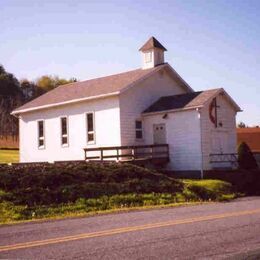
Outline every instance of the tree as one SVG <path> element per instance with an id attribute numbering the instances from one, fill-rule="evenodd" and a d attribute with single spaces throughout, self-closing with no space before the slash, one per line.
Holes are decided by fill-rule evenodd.
<path id="1" fill-rule="evenodd" d="M 15 78 L 13 74 L 6 72 L 6 71 L 2 65 L 0 65 L 0 96 L 18 96 L 22 97 L 23 96 L 22 92 L 20 88 L 20 84 L 16 77 Z"/>
<path id="2" fill-rule="evenodd" d="M 250 147 L 244 142 L 243 142 L 239 145 L 238 150 L 238 160 L 239 168 L 241 169 L 245 169 L 249 170 L 253 169 L 257 169 L 258 167 L 256 160 L 252 152 L 251 151 Z"/>
<path id="3" fill-rule="evenodd" d="M 57 86 L 78 81 L 74 78 L 68 79 L 60 78 L 57 76 L 48 76 L 46 75 L 39 78 L 36 82 L 30 81 L 27 79 L 23 79 L 19 82 L 16 77 L 12 74 L 6 71 L 4 67 L 0 64 L 0 138 L 9 136 L 18 137 L 18 119 L 10 115 L 11 111 L 20 106 L 24 103 L 45 93 L 57 87 Z"/>
<path id="4" fill-rule="evenodd" d="M 28 80 L 29 79 L 22 79 L 23 80 L 20 80 L 21 91 L 22 90 L 24 96 L 25 96 L 26 101 L 31 99 L 36 96 L 37 89 L 37 85 L 33 82 Z"/>
<path id="5" fill-rule="evenodd" d="M 37 79 L 36 84 L 38 88 L 42 90 L 44 93 L 53 89 L 60 85 L 68 84 L 69 83 L 75 82 L 78 81 L 74 78 L 71 78 L 67 80 L 68 79 L 60 78 L 57 76 L 53 76 L 45 75 Z"/>
<path id="6" fill-rule="evenodd" d="M 16 77 L 12 74 L 7 72 L 1 64 L 0 67 L 0 137 L 5 137 L 9 136 L 18 137 L 18 119 L 10 115 L 11 111 L 24 102 L 24 97 L 20 87 L 20 84 Z"/>
<path id="7" fill-rule="evenodd" d="M 246 127 L 245 123 L 241 121 L 237 126 L 239 127 L 237 128 L 246 128 Z"/>

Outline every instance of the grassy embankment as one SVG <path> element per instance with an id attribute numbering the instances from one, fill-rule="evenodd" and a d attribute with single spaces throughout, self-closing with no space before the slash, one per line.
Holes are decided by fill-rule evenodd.
<path id="1" fill-rule="evenodd" d="M 212 201 L 222 201 L 234 198 L 236 194 L 233 190 L 232 185 L 226 182 L 217 180 L 189 180 L 181 181 L 161 174 L 157 172 L 127 164 L 119 164 L 113 163 L 104 165 L 95 163 L 87 163 L 76 165 L 50 165 L 38 167 L 4 166 L 0 168 L 0 222 L 2 223 L 47 218 L 74 216 L 140 208 L 145 208 L 153 206 L 163 207 L 164 206 L 171 206 Z"/>
<path id="2" fill-rule="evenodd" d="M 0 149 L 0 163 L 15 163 L 19 161 L 19 150 L 10 150 Z"/>

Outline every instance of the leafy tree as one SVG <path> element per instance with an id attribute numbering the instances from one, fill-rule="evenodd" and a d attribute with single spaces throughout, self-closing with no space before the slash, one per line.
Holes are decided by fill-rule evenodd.
<path id="1" fill-rule="evenodd" d="M 249 170 L 253 169 L 257 169 L 258 167 L 256 160 L 249 146 L 244 142 L 243 142 L 239 145 L 238 150 L 238 160 L 239 168 L 241 169 L 245 169 Z"/>
<path id="2" fill-rule="evenodd" d="M 2 65 L 0 65 L 0 96 L 18 96 L 22 97 L 22 92 L 20 88 L 20 84 L 16 77 L 15 78 L 13 74 L 6 72 L 6 71 Z"/>
<path id="3" fill-rule="evenodd" d="M 237 126 L 239 127 L 237 128 L 246 128 L 246 126 L 244 122 L 240 122 Z"/>
<path id="4" fill-rule="evenodd" d="M 24 95 L 26 100 L 28 100 L 36 96 L 37 89 L 37 85 L 33 82 L 28 80 L 29 79 L 23 79 L 19 81 L 21 82 L 20 83 L 21 89 Z"/>
<path id="5" fill-rule="evenodd" d="M 10 115 L 11 111 L 24 102 L 24 97 L 20 87 L 20 84 L 16 77 L 12 74 L 7 72 L 1 64 L 0 67 L 0 138 L 10 136 L 17 137 L 18 133 L 18 119 Z"/>
<path id="6" fill-rule="evenodd" d="M 6 71 L 4 67 L 0 64 L 0 138 L 9 136 L 18 137 L 18 119 L 10 115 L 11 111 L 17 107 L 28 101 L 41 95 L 57 87 L 57 86 L 78 81 L 74 78 L 68 79 L 61 78 L 57 76 L 52 76 L 44 75 L 34 82 L 27 79 L 23 79 L 19 82 L 16 77 L 12 74 Z"/>
<path id="7" fill-rule="evenodd" d="M 55 88 L 60 85 L 68 84 L 69 83 L 75 82 L 78 81 L 74 78 L 68 79 L 69 80 L 62 78 L 57 77 L 59 76 L 53 76 L 45 75 L 37 79 L 36 84 L 38 88 L 45 92 L 49 91 Z"/>

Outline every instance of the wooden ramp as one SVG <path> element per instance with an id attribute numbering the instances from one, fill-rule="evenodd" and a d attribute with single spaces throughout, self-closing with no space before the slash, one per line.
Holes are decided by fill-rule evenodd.
<path id="1" fill-rule="evenodd" d="M 169 148 L 168 144 L 158 144 L 154 145 L 149 145 L 127 146 L 122 146 L 104 147 L 88 148 L 84 148 L 85 158 L 86 161 L 93 161 L 91 160 L 100 161 L 105 161 L 110 160 L 124 162 L 133 162 L 137 164 L 142 164 L 146 162 L 154 164 L 164 164 L 169 162 Z"/>

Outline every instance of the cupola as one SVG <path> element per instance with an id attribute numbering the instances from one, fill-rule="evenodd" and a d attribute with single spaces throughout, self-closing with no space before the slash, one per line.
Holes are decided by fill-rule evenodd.
<path id="1" fill-rule="evenodd" d="M 152 37 L 138 50 L 141 52 L 142 56 L 142 69 L 147 69 L 152 68 L 164 63 L 164 51 L 168 51 L 167 50 L 156 38 Z"/>

